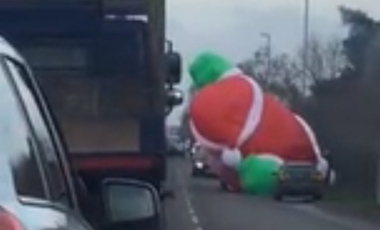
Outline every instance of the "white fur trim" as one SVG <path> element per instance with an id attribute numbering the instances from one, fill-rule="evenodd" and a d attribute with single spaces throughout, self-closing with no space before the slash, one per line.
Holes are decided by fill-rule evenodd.
<path id="1" fill-rule="evenodd" d="M 328 164 L 327 160 L 322 157 L 322 158 L 319 159 L 317 165 L 317 170 L 321 173 L 324 178 L 326 178 L 328 175 L 329 168 L 329 164 Z"/>
<path id="2" fill-rule="evenodd" d="M 237 149 L 224 149 L 221 156 L 222 160 L 223 163 L 228 166 L 237 169 L 240 165 L 242 160 L 242 156 L 239 150 Z"/>
<path id="3" fill-rule="evenodd" d="M 264 94 L 262 90 L 258 84 L 252 79 L 248 77 L 244 76 L 241 77 L 246 80 L 247 83 L 249 83 L 253 92 L 254 98 L 250 107 L 250 109 L 247 115 L 242 131 L 241 131 L 237 141 L 237 146 L 241 146 L 244 142 L 248 140 L 250 136 L 254 133 L 258 126 L 262 115 L 264 103 Z"/>
<path id="4" fill-rule="evenodd" d="M 303 118 L 296 114 L 295 115 L 295 116 L 298 121 L 301 125 L 306 133 L 312 145 L 313 149 L 314 152 L 317 158 L 317 169 L 321 174 L 322 172 L 323 177 L 327 177 L 328 175 L 327 176 L 330 167 L 328 161 L 323 157 L 315 135 L 311 128 Z"/>
<path id="5" fill-rule="evenodd" d="M 246 76 L 244 74 L 239 68 L 235 67 L 224 73 L 218 80 L 225 79 L 232 76 L 238 76 L 245 80 L 251 87 L 254 96 L 254 100 L 253 100 L 246 118 L 242 129 L 238 137 L 237 142 L 235 147 L 240 147 L 252 134 L 256 130 L 259 123 L 261 119 L 264 102 L 264 94 L 262 90 L 258 84 L 253 79 Z M 224 148 L 224 146 L 220 144 L 212 142 L 213 141 L 208 140 L 199 133 L 196 128 L 194 124 L 190 121 L 190 127 L 193 133 L 197 140 L 205 146 L 213 149 L 220 150 Z"/>
<path id="6" fill-rule="evenodd" d="M 317 158 L 319 161 L 322 157 L 322 154 L 315 135 L 311 128 L 303 118 L 296 114 L 294 114 L 296 119 L 300 123 L 307 135 L 312 145 L 312 147 Z"/>
<path id="7" fill-rule="evenodd" d="M 193 134 L 196 140 L 202 145 L 208 148 L 215 150 L 221 150 L 225 148 L 223 145 L 216 143 L 207 139 L 200 134 L 196 128 L 193 122 L 191 120 L 190 123 L 190 127 L 191 131 Z"/>
<path id="8" fill-rule="evenodd" d="M 244 73 L 237 67 L 235 67 L 231 69 L 222 74 L 218 79 L 218 81 L 224 79 L 225 79 L 229 77 L 239 75 L 243 75 Z"/>
<path id="9" fill-rule="evenodd" d="M 328 179 L 329 185 L 334 185 L 336 184 L 337 176 L 335 171 L 333 170 L 331 170 L 329 177 L 329 181 Z"/>

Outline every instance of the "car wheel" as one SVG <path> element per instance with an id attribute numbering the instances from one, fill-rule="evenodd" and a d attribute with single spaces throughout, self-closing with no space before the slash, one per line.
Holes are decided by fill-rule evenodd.
<path id="1" fill-rule="evenodd" d="M 322 194 L 314 194 L 313 196 L 313 200 L 316 201 L 318 201 L 322 199 Z"/>
<path id="2" fill-rule="evenodd" d="M 228 191 L 228 185 L 222 181 L 218 182 L 220 183 L 220 186 L 221 190 L 226 191 Z"/>
<path id="3" fill-rule="evenodd" d="M 283 199 L 283 198 L 282 194 L 275 194 L 274 199 L 274 200 L 278 201 L 282 201 Z"/>
<path id="4" fill-rule="evenodd" d="M 199 177 L 200 173 L 197 169 L 193 168 L 192 171 L 192 177 Z"/>

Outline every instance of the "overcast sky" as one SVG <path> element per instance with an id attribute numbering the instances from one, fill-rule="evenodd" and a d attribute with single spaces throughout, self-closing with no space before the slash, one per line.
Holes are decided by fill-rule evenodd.
<path id="1" fill-rule="evenodd" d="M 167 37 L 174 41 L 175 48 L 181 52 L 184 58 L 184 67 L 186 68 L 188 63 L 197 53 L 207 50 L 215 51 L 228 57 L 236 62 L 249 58 L 257 48 L 264 45 L 265 41 L 259 34 L 263 32 L 271 33 L 274 52 L 283 52 L 292 53 L 301 45 L 302 39 L 304 7 L 305 0 L 167 0 Z M 338 6 L 343 5 L 352 8 L 360 9 L 368 13 L 372 17 L 380 19 L 380 7 L 379 0 L 310 0 L 310 33 L 327 39 L 333 37 L 344 37 L 344 28 L 341 23 Z M 169 119 L 169 123 L 176 123 L 182 111 L 182 107 L 175 110 Z M 191 83 L 189 77 L 185 71 L 181 88 L 185 90 Z"/>

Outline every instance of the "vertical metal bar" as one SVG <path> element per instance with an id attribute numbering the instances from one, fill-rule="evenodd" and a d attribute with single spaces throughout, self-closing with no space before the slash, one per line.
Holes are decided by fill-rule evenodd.
<path id="1" fill-rule="evenodd" d="M 305 0 L 304 19 L 304 29 L 303 34 L 304 32 L 303 39 L 303 43 L 304 48 L 303 53 L 303 69 L 302 88 L 303 92 L 306 93 L 307 87 L 306 83 L 308 70 L 309 60 L 308 61 L 309 55 L 309 8 L 310 4 L 309 0 Z"/>
<path id="2" fill-rule="evenodd" d="M 266 45 L 266 49 L 267 63 L 267 74 L 266 72 L 267 77 L 270 77 L 271 73 L 271 57 L 272 43 L 271 34 L 267 33 L 262 33 L 261 36 L 265 38 L 267 43 Z"/>
<path id="3" fill-rule="evenodd" d="M 267 53 L 268 57 L 268 75 L 270 78 L 272 71 L 271 71 L 272 69 L 272 41 L 271 36 L 272 35 L 268 34 L 268 51 L 267 49 L 268 55 Z"/>
<path id="4" fill-rule="evenodd" d="M 378 157 L 377 172 L 377 179 L 376 194 L 376 202 L 379 206 L 380 204 L 380 154 Z"/>

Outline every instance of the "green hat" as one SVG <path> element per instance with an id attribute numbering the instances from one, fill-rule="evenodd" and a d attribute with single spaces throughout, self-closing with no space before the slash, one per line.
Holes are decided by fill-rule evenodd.
<path id="1" fill-rule="evenodd" d="M 233 68 L 233 64 L 223 57 L 217 54 L 210 52 L 204 52 L 197 56 L 194 61 L 190 64 L 189 71 L 190 69 L 190 74 L 194 82 L 194 84 L 198 89 L 203 87 L 218 80 L 224 73 Z"/>

